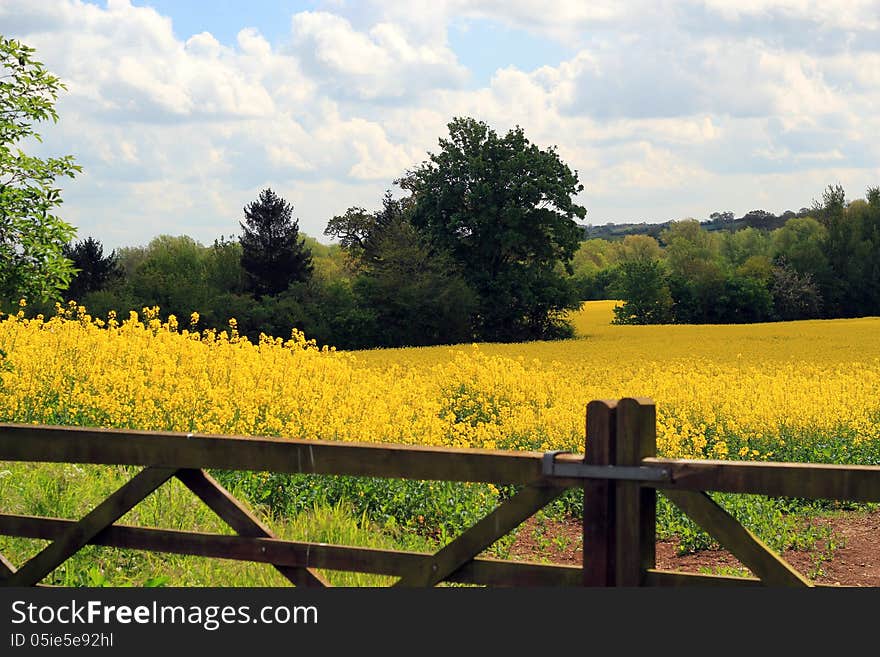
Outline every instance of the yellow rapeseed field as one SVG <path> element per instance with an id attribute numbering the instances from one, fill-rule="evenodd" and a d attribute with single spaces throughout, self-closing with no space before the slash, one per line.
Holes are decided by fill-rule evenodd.
<path id="1" fill-rule="evenodd" d="M 584 451 L 584 408 L 591 399 L 647 396 L 658 404 L 658 445 L 662 455 L 716 458 L 779 458 L 804 440 L 820 451 L 825 442 L 843 440 L 854 448 L 880 440 L 880 318 L 726 326 L 611 326 L 613 301 L 588 302 L 574 320 L 579 337 L 566 341 L 344 352 L 318 348 L 296 330 L 288 340 L 264 338 L 257 345 L 238 337 L 233 319 L 227 332 L 198 331 L 198 317 L 161 320 L 156 308 L 105 323 L 70 305 L 53 318 L 28 320 L 21 313 L 0 319 L 0 349 L 7 353 L 0 392 L 0 421 L 98 426 L 194 432 L 473 447 Z"/>

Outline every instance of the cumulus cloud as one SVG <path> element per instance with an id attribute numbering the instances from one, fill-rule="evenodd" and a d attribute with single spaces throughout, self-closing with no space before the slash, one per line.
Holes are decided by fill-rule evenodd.
<path id="1" fill-rule="evenodd" d="M 266 184 L 293 202 L 303 231 L 320 237 L 328 219 L 355 204 L 374 208 L 392 181 L 434 151 L 453 116 L 474 116 L 503 132 L 519 124 L 540 147 L 553 145 L 586 185 L 582 200 L 592 222 L 705 216 L 721 207 L 743 212 L 762 204 L 771 211 L 804 206 L 829 183 L 842 182 L 857 195 L 880 178 L 877 109 L 880 104 L 880 1 L 826 2 L 803 0 L 725 2 L 710 0 L 618 3 L 561 0 L 552 6 L 530 0 L 419 0 L 415 2 L 324 3 L 324 9 L 291 14 L 287 38 L 271 42 L 257 28 L 243 24 L 234 42 L 222 43 L 208 31 L 178 39 L 171 18 L 124 0 L 112 0 L 101 6 L 79 0 L 7 0 L 0 5 L 4 34 L 23 39 L 70 88 L 59 101 L 60 124 L 43 129 L 45 153 L 73 152 L 86 171 L 74 181 L 65 181 L 65 211 L 83 235 L 94 234 L 112 246 L 146 242 L 159 231 L 186 232 L 204 242 L 237 231 L 242 207 Z M 526 70 L 510 65 L 499 67 L 484 86 L 473 86 L 465 53 L 454 52 L 447 35 L 453 21 L 492 22 L 567 45 L 572 57 Z"/>
<path id="2" fill-rule="evenodd" d="M 385 22 L 374 25 L 366 32 L 357 31 L 345 18 L 325 12 L 303 12 L 293 16 L 292 23 L 294 51 L 326 89 L 334 95 L 369 100 L 408 97 L 430 88 L 461 86 L 467 77 L 466 70 L 457 62 L 454 54 L 444 44 L 420 43 L 414 40 L 396 24 Z"/>
<path id="3" fill-rule="evenodd" d="M 773 17 L 780 17 L 790 20 L 798 20 L 828 27 L 860 30 L 876 30 L 880 25 L 876 0 L 738 0 L 735 4 L 724 0 L 705 0 L 705 5 L 726 19 L 735 21 L 756 17 L 766 18 Z"/>

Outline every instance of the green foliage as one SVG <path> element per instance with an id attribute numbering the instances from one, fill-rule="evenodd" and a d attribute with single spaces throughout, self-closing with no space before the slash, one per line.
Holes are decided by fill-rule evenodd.
<path id="1" fill-rule="evenodd" d="M 750 279 L 760 282 L 766 286 L 772 277 L 773 269 L 773 263 L 770 258 L 764 255 L 751 255 L 735 269 L 735 275 L 739 277 Z"/>
<path id="2" fill-rule="evenodd" d="M 368 311 L 373 319 L 373 329 L 368 338 L 368 345 L 382 347 L 417 346 L 464 342 L 473 339 L 470 319 L 477 305 L 477 298 L 460 273 L 458 267 L 449 254 L 428 244 L 411 222 L 411 204 L 408 200 L 398 201 L 386 193 L 380 210 L 369 214 L 362 208 L 349 208 L 344 215 L 335 217 L 329 222 L 325 233 L 339 238 L 350 257 L 356 274 L 352 288 L 357 300 L 357 307 Z"/>
<path id="3" fill-rule="evenodd" d="M 659 259 L 632 259 L 620 264 L 615 296 L 623 300 L 622 304 L 614 308 L 614 324 L 655 324 L 670 323 L 673 318 L 673 301 L 667 281 L 664 265 Z"/>
<path id="4" fill-rule="evenodd" d="M 206 250 L 201 244 L 187 236 L 160 235 L 152 240 L 146 248 L 143 257 L 128 277 L 136 298 L 143 302 L 141 307 L 157 305 L 167 314 L 173 314 L 185 324 L 192 312 L 204 312 L 210 297 L 206 284 Z"/>
<path id="5" fill-rule="evenodd" d="M 291 283 L 308 281 L 313 269 L 311 253 L 300 236 L 298 221 L 292 217 L 292 206 L 282 198 L 278 197 L 269 187 L 260 192 L 258 199 L 244 207 L 245 221 L 240 224 L 243 232 L 240 238 L 241 248 L 241 264 L 247 275 L 248 288 L 259 298 L 285 291 Z"/>
<path id="6" fill-rule="evenodd" d="M 615 265 L 618 259 L 619 249 L 616 243 L 601 239 L 591 239 L 581 242 L 570 264 L 571 269 L 570 280 L 576 291 L 577 297 L 581 301 L 611 298 L 616 275 Z"/>
<path id="7" fill-rule="evenodd" d="M 782 228 L 772 232 L 772 255 L 775 260 L 784 260 L 794 271 L 824 280 L 828 278 L 830 274 L 829 264 L 825 251 L 825 245 L 828 235 L 828 230 L 818 221 L 811 217 L 791 218 Z"/>
<path id="8" fill-rule="evenodd" d="M 841 186 L 828 186 L 821 203 L 815 203 L 812 209 L 763 220 L 772 215 L 759 210 L 748 214 L 754 220 L 747 228 L 712 231 L 725 222 L 719 213 L 715 221 L 704 225 L 694 220 L 671 222 L 659 233 L 663 249 L 658 259 L 665 267 L 665 274 L 646 264 L 628 264 L 639 258 L 627 253 L 626 239 L 652 239 L 644 235 L 628 235 L 620 245 L 617 263 L 596 256 L 605 252 L 594 246 L 581 256 L 581 268 L 593 267 L 577 281 L 583 294 L 593 294 L 601 275 L 612 283 L 605 289 L 624 302 L 616 311 L 618 323 L 732 323 L 880 315 L 880 188 L 868 188 L 865 198 L 847 203 Z M 771 232 L 759 227 L 777 225 L 780 218 L 786 222 Z M 671 313 L 667 311 L 666 286 L 672 299 Z M 660 312 L 650 311 L 659 306 Z"/>
<path id="9" fill-rule="evenodd" d="M 272 515 L 294 516 L 315 506 L 331 506 L 344 502 L 351 505 L 354 513 L 370 519 L 384 526 L 394 527 L 403 531 L 440 539 L 457 535 L 489 513 L 498 503 L 500 492 L 491 485 L 472 483 L 404 480 L 364 477 L 297 475 L 273 473 L 250 473 L 237 471 L 214 473 L 225 486 L 238 491 Z"/>
<path id="10" fill-rule="evenodd" d="M 654 237 L 643 235 L 627 235 L 618 246 L 616 258 L 619 261 L 635 261 L 658 260 L 663 256 L 663 251 L 658 241 Z"/>
<path id="11" fill-rule="evenodd" d="M 205 282 L 208 288 L 213 291 L 235 294 L 243 294 L 245 289 L 245 273 L 241 265 L 242 247 L 238 240 L 222 238 L 216 239 L 205 255 Z"/>
<path id="12" fill-rule="evenodd" d="M 827 232 L 823 247 L 832 274 L 826 278 L 816 277 L 824 303 L 825 316 L 844 317 L 880 314 L 880 222 L 880 205 L 878 201 L 876 188 L 869 188 L 865 200 L 858 199 L 850 203 L 846 202 L 843 188 L 839 185 L 832 185 L 825 190 L 822 203 L 814 203 L 815 215 Z"/>
<path id="13" fill-rule="evenodd" d="M 722 263 L 718 236 L 703 229 L 696 220 L 690 219 L 672 223 L 661 234 L 661 243 L 665 245 L 665 254 L 671 274 L 703 285 L 712 280 L 718 280 L 721 276 Z"/>
<path id="14" fill-rule="evenodd" d="M 739 231 L 722 233 L 719 235 L 721 255 L 731 267 L 735 268 L 744 264 L 749 258 L 758 257 L 768 257 L 771 249 L 771 241 L 769 235 L 765 232 L 752 227 L 748 227 Z"/>
<path id="15" fill-rule="evenodd" d="M 159 306 L 162 318 L 172 314 L 185 326 L 192 311 L 200 314 L 198 329 L 227 330 L 229 318 L 236 318 L 240 333 L 256 343 L 261 333 L 278 337 L 289 337 L 292 328 L 298 328 L 321 343 L 348 348 L 374 347 L 377 333 L 375 315 L 368 309 L 361 308 L 352 288 L 352 283 L 343 272 L 343 257 L 340 248 L 322 245 L 313 261 L 321 274 L 304 283 L 294 283 L 280 293 L 256 298 L 245 289 L 245 272 L 241 265 L 241 246 L 237 240 L 222 238 L 207 247 L 189 237 L 161 235 L 144 247 L 124 247 L 115 252 L 122 277 L 113 277 L 100 289 L 83 294 L 77 301 L 85 305 L 93 316 L 106 317 L 110 309 L 125 317 L 130 309 L 139 311 L 144 307 Z M 52 306 L 31 304 L 27 310 L 31 313 L 52 314 Z"/>
<path id="16" fill-rule="evenodd" d="M 767 321 L 773 317 L 773 298 L 764 281 L 748 277 L 741 277 L 733 275 L 727 275 L 724 280 L 719 293 L 714 299 L 713 312 L 710 316 L 710 320 L 714 323 L 747 323 Z"/>
<path id="17" fill-rule="evenodd" d="M 58 78 L 50 74 L 41 63 L 33 59 L 34 50 L 18 41 L 0 36 L 0 174 L 0 301 L 15 301 L 22 296 L 31 301 L 56 299 L 67 286 L 74 272 L 71 262 L 64 256 L 63 247 L 74 237 L 75 229 L 54 213 L 62 202 L 61 190 L 54 185 L 58 177 L 74 177 L 81 169 L 70 156 L 40 158 L 25 154 L 17 145 L 30 138 L 39 141 L 41 136 L 34 130 L 34 123 L 49 120 L 57 123 L 58 117 L 54 105 L 59 91 L 65 88 Z"/>
<path id="18" fill-rule="evenodd" d="M 818 287 L 814 284 L 812 275 L 808 272 L 800 273 L 781 258 L 779 264 L 772 269 L 771 276 L 771 287 L 774 305 L 774 313 L 777 319 L 785 320 L 808 319 L 820 316 L 822 301 Z"/>
<path id="19" fill-rule="evenodd" d="M 815 515 L 818 509 L 807 507 L 792 509 L 788 500 L 755 495 L 713 494 L 713 499 L 745 527 L 753 533 L 772 549 L 778 552 L 790 549 L 797 550 L 811 550 L 831 539 L 831 531 L 828 527 L 816 525 L 808 520 Z M 678 538 L 678 552 L 684 554 L 720 547 L 717 542 L 662 495 L 658 495 L 657 514 L 658 521 L 657 534 L 660 539 Z"/>
<path id="20" fill-rule="evenodd" d="M 581 232 L 573 218 L 585 216 L 585 209 L 574 202 L 573 197 L 583 189 L 575 173 L 561 161 L 554 148 L 543 150 L 530 143 L 519 126 L 501 137 L 485 123 L 469 118 L 457 118 L 448 124 L 449 138 L 440 140 L 441 150 L 396 182 L 412 194 L 414 205 L 411 222 L 423 234 L 431 246 L 450 255 L 479 301 L 473 320 L 475 333 L 481 340 L 508 341 L 554 337 L 562 327 L 561 313 L 578 306 L 577 295 L 569 279 L 556 272 L 556 264 L 568 265 L 577 249 Z"/>
<path id="21" fill-rule="evenodd" d="M 328 221 L 324 234 L 338 238 L 340 246 L 348 253 L 350 258 L 356 263 L 360 263 L 365 255 L 365 251 L 372 235 L 381 228 L 383 221 L 383 212 L 369 212 L 362 207 L 349 207 L 344 214 L 335 216 Z M 383 202 L 383 210 L 388 209 L 389 204 L 393 203 L 390 193 L 386 193 Z"/>
<path id="22" fill-rule="evenodd" d="M 101 290 L 122 277 L 123 273 L 118 263 L 118 259 L 114 250 L 106 257 L 103 253 L 103 247 L 100 242 L 92 237 L 66 245 L 63 250 L 65 256 L 70 260 L 77 271 L 64 295 L 66 299 L 81 301 L 88 293 Z"/>

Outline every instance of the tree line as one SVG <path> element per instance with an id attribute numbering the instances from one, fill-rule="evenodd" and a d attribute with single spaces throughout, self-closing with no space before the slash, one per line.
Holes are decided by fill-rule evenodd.
<path id="1" fill-rule="evenodd" d="M 403 193 L 396 199 L 389 190 L 373 210 L 353 206 L 328 221 L 324 234 L 338 241 L 328 245 L 301 234 L 291 204 L 268 187 L 244 209 L 240 235 L 222 236 L 207 247 L 187 236 L 160 235 L 145 246 L 124 247 L 105 255 L 101 242 L 93 237 L 65 244 L 62 251 L 75 272 L 61 296 L 82 305 L 94 316 L 158 305 L 163 315 L 174 314 L 181 326 L 197 311 L 200 328 L 224 329 L 233 317 L 240 333 L 256 341 L 261 333 L 284 337 L 295 327 L 320 343 L 347 349 L 427 345 L 482 341 L 516 341 L 564 337 L 573 334 L 565 315 L 580 304 L 569 265 L 579 244 L 580 231 L 575 220 L 586 212 L 571 199 L 582 189 L 575 172 L 562 162 L 554 148 L 541 149 L 530 143 L 519 126 L 501 136 L 482 121 L 460 116 L 448 124 L 449 138 L 439 140 L 440 150 L 393 182 Z M 29 304 L 31 313 L 50 312 L 53 296 Z"/>
<path id="2" fill-rule="evenodd" d="M 778 215 L 763 209 L 750 210 L 739 217 L 729 210 L 710 213 L 709 217 L 699 223 L 708 231 L 733 231 L 750 227 L 765 230 L 773 230 L 781 227 L 791 218 L 807 216 L 813 214 L 810 207 L 802 207 L 799 211 L 785 210 Z M 584 240 L 593 239 L 617 240 L 629 235 L 646 235 L 659 239 L 660 233 L 669 227 L 672 220 L 634 223 L 619 223 L 609 222 L 603 225 L 586 224 L 581 226 Z"/>
<path id="3" fill-rule="evenodd" d="M 672 222 L 655 237 L 632 234 L 619 241 L 586 240 L 573 259 L 581 298 L 616 298 L 624 302 L 615 311 L 615 322 L 630 324 L 675 323 L 736 323 L 880 315 L 880 187 L 870 187 L 864 198 L 847 202 L 841 185 L 830 185 L 810 209 L 790 218 L 779 228 L 766 230 L 751 227 L 730 231 L 714 231 L 694 220 Z"/>
<path id="4" fill-rule="evenodd" d="M 206 247 L 186 236 L 160 235 L 144 247 L 125 247 L 106 256 L 98 237 L 75 241 L 76 230 L 56 213 L 62 196 L 54 181 L 61 176 L 73 177 L 82 170 L 71 155 L 39 159 L 19 149 L 29 139 L 40 139 L 34 125 L 59 118 L 53 106 L 64 84 L 35 59 L 33 48 L 0 35 L 0 309 L 10 311 L 24 298 L 32 312 L 44 310 L 61 298 L 85 305 L 95 314 L 157 305 L 180 320 L 198 311 L 206 327 L 221 327 L 232 316 L 248 337 L 285 335 L 295 326 L 320 341 L 346 347 L 419 345 L 480 340 L 508 341 L 555 337 L 571 333 L 564 314 L 577 306 L 577 294 L 565 273 L 578 245 L 579 229 L 575 221 L 586 213 L 572 198 L 584 188 L 553 147 L 542 149 L 531 143 L 518 126 L 501 136 L 482 121 L 466 117 L 454 117 L 438 151 L 395 181 L 403 198 L 386 195 L 375 210 L 353 207 L 328 222 L 326 234 L 340 239 L 340 245 L 326 246 L 300 235 L 291 204 L 268 188 L 245 209 L 241 235 L 219 238 Z"/>
<path id="5" fill-rule="evenodd" d="M 294 326 L 319 342 L 347 349 L 488 341 L 506 342 L 567 337 L 573 333 L 566 315 L 587 298 L 618 298 L 624 302 L 615 312 L 617 323 L 724 323 L 880 314 L 880 188 L 868 188 L 866 198 L 847 203 L 841 186 L 829 186 L 821 201 L 791 217 L 753 216 L 746 228 L 729 213 L 717 214 L 707 226 L 693 220 L 668 223 L 654 236 L 630 234 L 618 241 L 583 239 L 581 220 L 587 211 L 574 200 L 583 189 L 577 174 L 560 159 L 555 147 L 538 148 L 518 125 L 501 136 L 485 123 L 469 117 L 453 118 L 437 152 L 393 182 L 401 194 L 386 193 L 375 208 L 352 207 L 328 220 L 324 234 L 338 241 L 328 246 L 302 234 L 290 203 L 267 187 L 244 210 L 239 235 L 222 236 L 206 247 L 187 236 L 160 235 L 145 246 L 124 247 L 105 255 L 99 238 L 74 239 L 75 229 L 56 214 L 62 198 L 54 180 L 80 172 L 71 155 L 44 159 L 24 154 L 17 145 L 39 137 L 33 124 L 58 118 L 53 105 L 63 84 L 34 59 L 31 47 L 0 37 L 0 308 L 9 311 L 26 298 L 30 312 L 50 312 L 55 300 L 75 301 L 96 315 L 155 306 L 184 324 L 198 312 L 198 328 L 224 329 L 233 317 L 240 332 L 255 340 L 262 334 L 285 337 Z"/>
<path id="6" fill-rule="evenodd" d="M 260 333 L 281 336 L 295 326 L 322 343 L 344 348 L 415 346 L 483 340 L 516 340 L 570 336 L 563 314 L 584 300 L 614 298 L 624 302 L 615 312 L 616 323 L 735 323 L 880 315 L 880 190 L 870 187 L 865 198 L 846 202 L 843 188 L 829 185 L 820 202 L 771 231 L 750 227 L 729 231 L 710 230 L 695 220 L 672 221 L 657 236 L 628 235 L 621 240 L 580 240 L 570 259 L 548 255 L 544 267 L 489 270 L 492 260 L 482 252 L 470 259 L 454 257 L 454 237 L 445 249 L 434 247 L 422 229 L 414 195 L 396 199 L 388 192 L 373 212 L 357 206 L 329 220 L 324 234 L 338 240 L 328 245 L 300 234 L 291 205 L 269 188 L 261 192 L 258 199 L 244 208 L 241 236 L 220 238 L 207 247 L 186 236 L 159 236 L 144 247 L 125 247 L 105 256 L 99 241 L 89 238 L 64 248 L 77 271 L 65 296 L 83 303 L 93 313 L 155 305 L 185 321 L 194 310 L 199 311 L 201 327 L 223 330 L 234 316 L 240 332 L 256 340 Z M 530 247 L 518 241 L 519 256 Z M 486 129 L 467 120 L 462 125 Z"/>

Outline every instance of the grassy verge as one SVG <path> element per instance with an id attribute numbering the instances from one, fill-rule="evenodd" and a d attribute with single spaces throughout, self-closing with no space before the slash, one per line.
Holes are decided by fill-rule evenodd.
<path id="1" fill-rule="evenodd" d="M 247 502 L 281 539 L 424 552 L 433 552 L 478 520 L 513 491 L 482 485 L 343 477 L 276 476 L 265 473 L 217 472 L 217 476 L 234 495 Z M 270 565 L 88 546 L 54 571 L 45 582 L 68 586 L 279 586 L 287 583 Z M 0 463 L 0 508 L 1 512 L 77 519 L 130 478 L 137 468 L 60 464 Z M 715 495 L 717 501 L 775 550 L 817 550 L 818 563 L 831 559 L 837 544 L 829 529 L 810 520 L 854 506 L 753 496 Z M 120 520 L 126 524 L 226 534 L 233 532 L 178 481 L 172 479 Z M 661 495 L 658 499 L 658 539 L 676 538 L 682 553 L 717 547 L 714 541 Z M 41 541 L 0 536 L 0 551 L 15 564 L 22 563 L 48 543 Z M 542 521 L 581 515 L 583 501 L 579 491 L 572 490 L 540 513 Z M 326 571 L 324 575 L 336 586 L 384 586 L 394 578 L 364 574 Z M 516 535 L 510 534 L 489 550 L 493 557 L 505 558 Z"/>
<path id="2" fill-rule="evenodd" d="M 270 565 L 128 550 L 97 546 L 87 546 L 53 572 L 44 583 L 68 586 L 280 586 L 288 583 Z M 0 465 L 0 498 L 3 512 L 77 519 L 130 478 L 135 469 L 121 467 L 9 463 Z M 436 540 L 414 533 L 383 526 L 355 511 L 351 505 L 341 500 L 334 504 L 317 504 L 301 509 L 293 516 L 281 518 L 266 514 L 267 507 L 258 505 L 257 509 L 279 538 L 283 539 L 377 548 L 428 551 L 436 549 Z M 121 519 L 120 523 L 174 529 L 231 534 L 231 530 L 175 479 L 156 491 Z M 21 564 L 44 547 L 45 541 L 0 536 L 0 551 L 14 564 Z M 322 571 L 332 584 L 339 586 L 384 586 L 394 578 L 366 574 Z"/>

